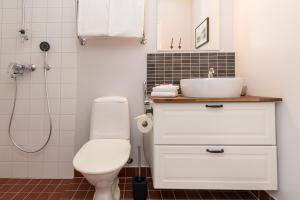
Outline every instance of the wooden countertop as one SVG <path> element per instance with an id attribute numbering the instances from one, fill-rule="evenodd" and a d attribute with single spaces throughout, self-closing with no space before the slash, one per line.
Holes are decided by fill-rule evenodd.
<path id="1" fill-rule="evenodd" d="M 249 102 L 247 103 L 254 102 L 252 103 L 258 102 L 256 103 L 263 102 L 281 102 L 282 100 L 282 98 L 269 97 L 255 96 L 244 96 L 237 98 L 192 98 L 180 96 L 178 96 L 174 98 L 164 97 L 150 97 L 151 100 L 155 103 L 233 103 L 238 102 L 243 103 Z"/>

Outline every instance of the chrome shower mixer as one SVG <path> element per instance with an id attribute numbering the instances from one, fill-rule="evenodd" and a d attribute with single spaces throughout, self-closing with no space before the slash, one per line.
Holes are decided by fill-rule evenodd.
<path id="1" fill-rule="evenodd" d="M 15 78 L 20 75 L 22 75 L 27 72 L 32 72 L 36 70 L 36 66 L 33 64 L 24 64 L 14 63 L 10 63 L 8 69 L 8 73 L 9 73 L 11 78 Z"/>

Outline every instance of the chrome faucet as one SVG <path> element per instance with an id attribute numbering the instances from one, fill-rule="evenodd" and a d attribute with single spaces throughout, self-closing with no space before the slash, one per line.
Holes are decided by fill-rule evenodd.
<path id="1" fill-rule="evenodd" d="M 215 74 L 214 68 L 209 68 L 208 74 L 208 78 L 214 78 L 214 72 Z"/>
<path id="2" fill-rule="evenodd" d="M 26 72 L 30 72 L 35 71 L 36 67 L 34 64 L 29 64 L 25 65 L 25 64 L 14 63 L 10 63 L 8 69 L 8 73 L 10 74 L 11 78 L 15 78 L 19 75 L 23 75 Z"/>

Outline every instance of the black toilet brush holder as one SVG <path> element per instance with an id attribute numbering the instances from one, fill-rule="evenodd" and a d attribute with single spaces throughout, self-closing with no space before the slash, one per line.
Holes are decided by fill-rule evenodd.
<path id="1" fill-rule="evenodd" d="M 148 192 L 147 181 L 146 177 L 141 176 L 141 149 L 139 145 L 138 150 L 138 159 L 139 165 L 138 172 L 138 176 L 134 177 L 133 180 L 133 199 L 136 200 L 146 200 L 148 195 Z"/>

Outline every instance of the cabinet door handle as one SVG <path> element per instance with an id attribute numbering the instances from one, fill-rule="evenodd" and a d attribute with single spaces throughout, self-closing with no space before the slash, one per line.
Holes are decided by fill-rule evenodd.
<path id="1" fill-rule="evenodd" d="M 205 150 L 209 153 L 224 153 L 225 152 L 224 149 L 216 150 L 207 149 Z"/>
<path id="2" fill-rule="evenodd" d="M 206 108 L 223 108 L 223 105 L 206 105 Z"/>

